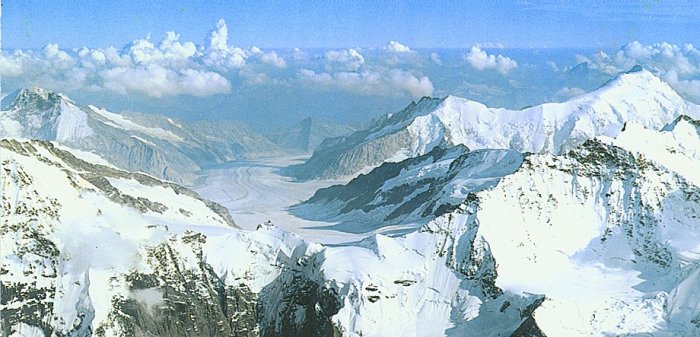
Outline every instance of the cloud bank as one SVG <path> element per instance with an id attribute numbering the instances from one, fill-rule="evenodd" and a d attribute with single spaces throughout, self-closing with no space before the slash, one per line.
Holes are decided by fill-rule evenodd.
<path id="1" fill-rule="evenodd" d="M 516 61 L 510 58 L 500 55 L 490 55 L 488 54 L 478 46 L 472 46 L 469 52 L 464 57 L 467 62 L 474 68 L 478 70 L 483 70 L 492 69 L 504 75 L 508 74 L 512 70 L 518 67 L 518 65 Z"/>
<path id="2" fill-rule="evenodd" d="M 154 43 L 149 36 L 143 39 L 138 39 L 119 49 L 112 47 L 93 49 L 87 47 L 71 50 L 61 50 L 57 44 L 49 44 L 40 50 L 18 50 L 0 55 L 0 70 L 5 77 L 14 78 L 22 77 L 30 80 L 29 85 L 40 85 L 61 91 L 80 90 L 87 90 L 95 92 L 106 91 L 122 95 L 138 93 L 157 98 L 170 96 L 187 95 L 202 97 L 220 94 L 228 94 L 232 92 L 231 76 L 251 62 L 277 68 L 287 68 L 287 61 L 274 51 L 266 52 L 254 47 L 247 49 L 228 45 L 228 30 L 224 20 L 220 20 L 209 34 L 204 45 L 180 41 L 180 35 L 174 32 L 167 32 L 161 41 Z"/>
<path id="3" fill-rule="evenodd" d="M 681 46 L 665 42 L 648 45 L 643 44 L 638 41 L 634 41 L 621 47 L 617 52 L 610 54 L 600 51 L 590 56 L 576 55 L 577 62 L 586 62 L 590 68 L 611 75 L 628 70 L 636 65 L 640 65 L 654 72 L 671 85 L 675 90 L 700 100 L 700 80 L 696 79 L 700 72 L 700 51 L 691 44 Z"/>
<path id="4" fill-rule="evenodd" d="M 351 72 L 321 73 L 306 69 L 300 69 L 298 73 L 298 78 L 304 83 L 319 88 L 327 90 L 334 89 L 341 89 L 348 92 L 356 94 L 370 96 L 374 95 L 391 96 L 409 95 L 413 97 L 429 96 L 433 94 L 434 90 L 433 84 L 427 76 L 417 76 L 410 72 L 397 69 L 374 71 Z"/>

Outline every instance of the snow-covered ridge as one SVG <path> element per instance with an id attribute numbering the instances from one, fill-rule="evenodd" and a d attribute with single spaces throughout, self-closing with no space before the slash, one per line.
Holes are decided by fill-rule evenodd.
<path id="1" fill-rule="evenodd" d="M 563 154 L 519 154 L 511 150 L 480 150 L 469 153 L 463 148 L 439 149 L 425 157 L 406 160 L 392 179 L 376 178 L 383 193 L 399 187 L 400 181 L 415 182 L 442 176 L 448 181 L 428 190 L 432 199 L 449 206 L 442 212 L 434 208 L 420 220 L 421 230 L 398 236 L 374 235 L 359 243 L 329 247 L 311 243 L 267 224 L 250 233 L 231 227 L 216 210 L 168 182 L 85 163 L 44 142 L 0 141 L 2 209 L 0 279 L 10 295 L 1 307 L 14 331 L 79 335 L 116 336 L 151 335 L 188 336 L 195 330 L 199 336 L 242 335 L 285 336 L 519 336 L 698 335 L 698 305 L 693 294 L 697 289 L 700 262 L 698 243 L 700 187 L 690 179 L 700 166 L 686 146 L 700 142 L 695 121 L 682 118 L 661 132 L 627 124 L 617 138 L 591 139 Z M 649 150 L 632 142 L 654 133 L 666 141 Z M 683 172 L 673 161 L 687 157 L 690 170 Z M 363 178 L 371 179 L 381 168 Z"/>
<path id="2" fill-rule="evenodd" d="M 408 317 L 396 327 L 397 335 L 371 323 L 371 316 L 385 310 L 404 313 L 406 307 L 392 308 L 393 301 L 383 296 L 374 297 L 382 306 L 376 312 L 369 303 L 352 302 L 341 309 L 338 315 L 353 323 L 356 330 L 374 336 L 426 336 L 435 335 L 458 336 L 511 335 L 516 329 L 528 336 L 607 336 L 611 335 L 692 336 L 700 333 L 697 312 L 700 308 L 691 293 L 697 289 L 700 261 L 697 231 L 700 227 L 700 186 L 697 179 L 700 165 L 696 152 L 700 138 L 698 122 L 687 117 L 680 117 L 662 131 L 644 128 L 638 123 L 628 123 L 616 138 L 604 137 L 587 141 L 564 154 L 528 154 L 514 172 L 504 172 L 496 184 L 462 197 L 462 204 L 446 213 L 424 214 L 413 221 L 422 225 L 421 231 L 394 238 L 379 235 L 360 245 L 385 258 L 369 275 L 377 275 L 363 292 L 368 297 L 387 293 L 408 302 L 405 292 L 396 294 L 381 277 L 395 272 L 391 264 L 401 256 L 406 259 L 405 265 L 446 256 L 446 264 L 469 280 L 479 282 L 479 292 L 467 280 L 451 289 L 447 278 L 442 278 L 437 296 L 458 296 L 442 300 L 457 305 L 448 313 L 439 314 L 439 305 L 432 306 L 431 316 Z M 355 181 L 373 191 L 372 180 L 391 186 L 388 181 L 419 182 L 426 172 L 441 173 L 439 161 L 428 160 L 429 155 L 394 164 L 388 163 L 342 187 L 331 188 L 347 192 Z M 369 280 L 371 276 L 361 276 L 372 260 L 356 247 L 348 247 L 336 253 L 346 260 L 338 266 L 329 263 L 326 268 L 342 279 Z M 309 201 L 320 209 L 327 205 L 330 214 L 360 198 L 366 199 L 351 208 L 356 212 L 365 212 L 370 219 L 383 190 L 368 195 L 338 193 L 337 199 L 329 202 L 318 195 Z M 401 328 L 428 317 L 444 329 L 443 333 L 420 332 L 420 327 Z M 520 320 L 491 314 L 514 304 L 519 305 Z M 394 165 L 403 169 L 387 180 L 378 176 Z M 469 180 L 452 179 L 453 186 L 469 188 Z M 444 250 L 436 256 L 426 255 L 434 245 Z M 361 255 L 364 264 L 357 266 L 349 256 Z M 427 189 L 436 195 L 442 193 L 440 189 Z M 464 175 L 472 180 L 479 177 L 472 173 Z M 376 223 L 387 224 L 381 217 Z M 337 252 L 329 248 L 325 254 Z M 411 256 L 416 251 L 421 257 Z"/>
<path id="3" fill-rule="evenodd" d="M 597 90 L 561 103 L 548 103 L 521 110 L 511 110 L 487 107 L 480 103 L 453 96 L 440 99 L 425 98 L 394 115 L 378 122 L 368 130 L 359 131 L 350 136 L 326 143 L 303 165 L 291 169 L 291 174 L 302 179 L 351 175 L 386 161 L 395 161 L 424 154 L 440 144 L 464 145 L 471 149 L 512 149 L 520 152 L 541 153 L 563 153 L 597 136 L 615 137 L 627 121 L 636 122 L 647 128 L 660 129 L 682 114 L 696 119 L 700 117 L 700 107 L 684 100 L 667 84 L 648 71 L 635 67 L 632 71 L 621 74 Z"/>
<path id="4" fill-rule="evenodd" d="M 182 123 L 163 116 L 132 113 L 127 115 L 114 113 L 91 105 L 81 106 L 62 94 L 50 92 L 40 88 L 18 90 L 15 100 L 4 111 L 0 111 L 0 137 L 12 137 L 55 141 L 67 146 L 100 155 L 114 165 L 129 171 L 139 171 L 180 183 L 191 184 L 196 177 L 193 173 L 203 166 L 279 151 L 277 146 L 240 123 L 232 122 L 220 122 L 208 124 L 204 122 Z"/>
<path id="5" fill-rule="evenodd" d="M 427 154 L 395 163 L 385 163 L 366 174 L 362 174 L 345 185 L 337 185 L 318 190 L 309 200 L 292 208 L 292 212 L 305 219 L 339 222 L 334 228 L 341 231 L 357 233 L 369 233 L 389 230 L 414 231 L 428 220 L 452 211 L 458 207 L 475 192 L 495 186 L 502 177 L 516 171 L 524 159 L 522 154 L 512 150 L 479 150 L 470 152 L 463 145 L 449 148 L 435 147 Z"/>
<path id="6" fill-rule="evenodd" d="M 148 135 L 154 137 L 169 141 L 178 142 L 182 142 L 183 138 L 171 132 L 159 128 L 147 127 L 138 124 L 121 115 L 110 112 L 104 109 L 101 109 L 91 105 L 88 105 L 89 109 L 112 122 L 116 124 L 116 127 L 126 130 L 137 131 Z"/>

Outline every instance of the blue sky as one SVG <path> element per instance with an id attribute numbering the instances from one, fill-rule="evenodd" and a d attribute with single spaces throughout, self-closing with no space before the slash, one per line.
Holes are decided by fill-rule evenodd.
<path id="1" fill-rule="evenodd" d="M 232 43 L 242 46 L 258 46 L 263 48 L 364 47 L 380 47 L 390 40 L 397 40 L 416 48 L 428 47 L 449 48 L 469 47 L 474 44 L 491 45 L 499 44 L 511 48 L 589 47 L 594 48 L 616 48 L 625 43 L 636 40 L 645 43 L 664 41 L 679 44 L 698 41 L 700 37 L 700 3 L 690 1 L 423 1 L 201 1 L 165 1 L 3 0 L 3 49 L 39 48 L 49 43 L 56 43 L 64 48 L 122 46 L 125 42 L 144 37 L 148 32 L 160 37 L 167 31 L 176 31 L 187 41 L 200 41 L 217 20 L 223 18 L 228 24 Z"/>

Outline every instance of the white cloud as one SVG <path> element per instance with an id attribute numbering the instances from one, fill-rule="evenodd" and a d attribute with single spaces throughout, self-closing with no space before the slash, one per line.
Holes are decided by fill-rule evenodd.
<path id="1" fill-rule="evenodd" d="M 408 46 L 404 45 L 397 41 L 390 41 L 384 49 L 391 52 L 395 52 L 399 53 L 404 52 L 411 52 L 411 50 Z"/>
<path id="2" fill-rule="evenodd" d="M 432 62 L 438 65 L 442 65 L 442 62 L 439 54 L 434 52 L 432 54 L 431 52 L 430 58 Z"/>
<path id="3" fill-rule="evenodd" d="M 694 79 L 679 79 L 678 74 L 675 70 L 670 70 L 661 77 L 670 85 L 676 90 L 681 93 L 692 97 L 697 100 L 700 99 L 700 80 Z"/>
<path id="4" fill-rule="evenodd" d="M 0 75 L 8 77 L 16 77 L 22 75 L 24 71 L 22 57 L 17 55 L 19 53 L 14 53 L 14 55 L 8 55 L 0 54 Z"/>
<path id="5" fill-rule="evenodd" d="M 312 84 L 325 90 L 340 89 L 351 93 L 369 96 L 392 96 L 409 95 L 413 97 L 431 96 L 434 91 L 433 84 L 427 76 L 417 76 L 407 71 L 396 69 L 373 71 L 351 72 L 338 72 L 333 74 L 325 73 L 317 73 L 311 70 L 305 69 L 301 69 L 298 73 L 299 79 L 304 83 Z"/>
<path id="6" fill-rule="evenodd" d="M 266 64 L 272 65 L 279 68 L 286 68 L 287 64 L 285 60 L 281 57 L 274 51 L 267 53 L 263 53 L 261 57 L 260 56 L 261 62 L 262 62 Z"/>
<path id="7" fill-rule="evenodd" d="M 175 96 L 184 94 L 200 97 L 231 92 L 231 84 L 229 80 L 214 72 L 189 69 L 185 69 L 177 71 L 157 65 L 149 65 L 133 68 L 113 68 L 102 71 L 101 76 L 104 81 L 104 88 L 123 94 L 134 93 L 141 93 L 153 97 Z"/>
<path id="8" fill-rule="evenodd" d="M 631 69 L 634 65 L 640 65 L 661 77 L 679 92 L 700 99 L 700 80 L 696 79 L 700 72 L 700 51 L 691 44 L 681 46 L 665 42 L 645 45 L 636 40 L 623 46 L 616 52 L 611 55 L 600 51 L 589 57 L 578 55 L 576 57 L 577 62 L 588 62 L 590 68 L 611 75 Z"/>
<path id="9" fill-rule="evenodd" d="M 225 21 L 222 19 L 217 22 L 216 27 L 210 32 L 204 60 L 205 65 L 226 69 L 241 68 L 246 64 L 246 60 L 248 56 L 244 50 L 240 48 L 231 46 L 228 45 L 228 30 Z"/>
<path id="10" fill-rule="evenodd" d="M 645 45 L 637 41 L 634 41 L 623 46 L 613 55 L 609 55 L 602 51 L 597 52 L 590 58 L 580 55 L 575 56 L 578 62 L 588 62 L 591 67 L 600 71 L 611 74 L 627 70 L 636 65 L 640 65 L 646 68 L 657 72 L 661 74 L 673 70 L 679 75 L 692 75 L 700 73 L 700 52 L 690 44 L 680 46 L 664 42 L 658 43 L 651 45 Z"/>
<path id="11" fill-rule="evenodd" d="M 283 56 L 274 51 L 265 52 L 256 47 L 246 49 L 229 45 L 228 29 L 224 20 L 219 20 L 202 46 L 189 41 L 181 41 L 180 34 L 168 31 L 160 41 L 153 41 L 150 36 L 133 41 L 122 48 L 111 47 L 94 49 L 86 47 L 70 50 L 63 50 L 56 44 L 49 44 L 40 50 L 0 52 L 0 70 L 4 76 L 11 78 L 19 85 L 38 85 L 65 92 L 74 90 L 109 91 L 121 94 L 140 93 L 153 97 L 161 97 L 179 95 L 204 96 L 232 92 L 231 82 L 227 77 L 233 76 L 246 66 L 268 65 L 279 68 L 286 68 L 288 64 Z M 268 75 L 253 69 L 243 74 L 244 83 L 260 84 L 264 82 L 273 83 Z"/>
<path id="12" fill-rule="evenodd" d="M 350 49 L 346 50 L 330 50 L 326 52 L 324 56 L 326 63 L 326 69 L 329 71 L 335 70 L 346 71 L 357 71 L 365 62 L 363 55 L 359 53 L 356 49 Z"/>
<path id="13" fill-rule="evenodd" d="M 220 19 L 217 23 L 215 28 L 210 32 L 208 42 L 208 48 L 211 50 L 217 50 L 224 51 L 229 49 L 228 44 L 228 31 L 227 26 L 225 20 Z"/>
<path id="14" fill-rule="evenodd" d="M 498 56 L 488 54 L 478 46 L 473 46 L 465 56 L 465 60 L 474 68 L 480 70 L 491 69 L 495 70 L 504 75 L 508 74 L 512 70 L 518 67 L 517 62 L 512 59 L 499 54 Z"/>

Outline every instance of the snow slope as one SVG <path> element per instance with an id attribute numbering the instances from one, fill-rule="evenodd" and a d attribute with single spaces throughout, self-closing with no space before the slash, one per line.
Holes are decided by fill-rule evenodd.
<path id="1" fill-rule="evenodd" d="M 178 185 L 101 165 L 97 158 L 39 141 L 0 140 L 0 271 L 2 326 L 4 335 L 139 336 L 426 336 L 696 336 L 700 334 L 700 302 L 695 295 L 700 287 L 700 197 L 698 149 L 700 142 L 700 122 L 690 116 L 695 107 L 671 109 L 653 90 L 648 97 L 634 92 L 618 91 L 619 115 L 636 117 L 608 128 L 597 128 L 595 118 L 608 116 L 603 108 L 559 121 L 576 121 L 561 139 L 549 133 L 532 133 L 561 141 L 549 143 L 533 136 L 520 144 L 559 144 L 558 148 L 525 154 L 512 149 L 471 149 L 435 140 L 434 135 L 452 134 L 449 128 L 423 133 L 424 155 L 384 165 L 343 185 L 322 190 L 299 208 L 315 216 L 361 219 L 369 233 L 390 224 L 405 230 L 374 234 L 359 242 L 326 246 L 308 241 L 266 222 L 251 232 L 235 228 L 227 210 Z M 424 100 L 399 115 L 377 123 L 399 131 L 394 143 L 371 143 L 385 156 L 412 135 L 393 118 L 414 124 L 413 113 L 440 107 L 448 100 Z M 621 76 L 622 82 L 648 75 L 638 72 Z M 614 82 L 596 93 L 601 97 L 617 86 Z M 573 137 L 591 130 L 591 139 Z M 627 83 L 622 87 L 645 88 Z M 350 232 L 354 227 L 336 227 Z"/>
<path id="2" fill-rule="evenodd" d="M 474 266 L 485 266 L 478 259 L 486 255 L 492 266 L 479 280 L 495 295 L 462 298 L 467 304 L 455 307 L 462 287 L 435 288 L 440 296 L 449 296 L 437 303 L 453 303 L 449 315 L 444 312 L 433 317 L 422 315 L 395 324 L 402 327 L 400 335 L 421 335 L 412 320 L 440 322 L 446 336 L 510 335 L 503 326 L 536 332 L 536 336 L 599 336 L 618 335 L 693 336 L 699 334 L 698 303 L 692 294 L 698 283 L 699 250 L 697 231 L 700 225 L 700 188 L 696 179 L 700 168 L 695 152 L 700 137 L 697 120 L 681 117 L 661 131 L 647 129 L 629 122 L 617 138 L 603 137 L 599 140 L 590 140 L 564 154 L 529 154 L 513 172 L 504 171 L 494 183 L 476 190 L 468 179 L 452 179 L 450 191 L 459 186 L 471 192 L 459 206 L 415 215 L 412 222 L 422 226 L 420 231 L 393 238 L 375 237 L 395 247 L 395 254 L 408 256 L 403 264 L 412 266 L 448 255 L 446 264 L 470 279 Z M 303 206 L 318 211 L 328 206 L 330 216 L 356 199 L 342 200 L 346 196 L 365 199 L 347 215 L 363 212 L 361 205 L 370 206 L 366 213 L 351 215 L 369 221 L 376 212 L 370 208 L 387 195 L 383 189 L 394 181 L 414 182 L 432 174 L 439 177 L 447 176 L 439 161 L 428 160 L 430 154 L 396 164 L 388 163 L 344 186 L 335 186 L 337 199 L 330 202 L 320 192 Z M 506 301 L 528 307 L 532 319 L 521 314 L 522 321 L 488 317 L 488 306 L 504 305 Z M 363 257 L 361 267 L 351 257 L 339 267 L 342 276 L 358 279 L 371 260 Z M 376 252 L 383 264 L 366 272 L 380 279 L 393 273 L 392 253 Z M 355 304 L 341 308 L 351 322 L 372 322 L 371 318 L 352 316 L 370 313 L 371 305 L 364 312 Z M 351 185 L 355 182 L 374 188 L 366 182 L 376 180 L 383 187 L 368 195 L 354 194 Z M 392 335 L 389 331 L 370 323 L 362 323 L 356 328 L 375 336 Z M 397 176 L 386 179 L 377 177 L 394 165 L 402 167 Z M 468 167 L 451 164 L 449 169 L 462 169 L 466 177 L 479 177 Z M 383 309 L 402 313 L 407 309 L 388 306 L 368 316 L 376 318 Z M 349 251 L 359 248 L 346 247 L 345 257 L 363 254 Z M 432 188 L 434 196 L 444 195 L 444 189 Z M 377 226 L 391 224 L 379 216 Z M 400 209 L 400 202 L 381 214 Z M 390 296 L 406 296 L 389 289 Z M 431 253 L 451 248 L 429 258 Z M 420 252 L 418 256 L 408 257 L 412 251 Z M 421 170 L 412 166 L 421 163 Z M 447 277 L 440 284 L 449 284 Z M 447 206 L 453 203 L 442 199 Z"/>
<path id="3" fill-rule="evenodd" d="M 700 119 L 700 107 L 684 100 L 667 83 L 640 67 L 635 67 L 594 91 L 561 103 L 548 103 L 517 111 L 487 107 L 480 103 L 452 96 L 440 99 L 425 98 L 400 112 L 377 122 L 370 128 L 336 140 L 320 147 L 305 164 L 290 168 L 290 174 L 300 179 L 325 178 L 352 175 L 387 161 L 396 161 L 424 154 L 439 145 L 464 145 L 471 149 L 511 149 L 521 152 L 544 153 L 563 153 L 597 136 L 615 137 L 627 121 L 633 121 L 652 129 L 659 129 L 681 115 Z"/>
<path id="4" fill-rule="evenodd" d="M 379 194 L 400 187 L 400 180 L 415 184 L 431 177 L 446 177 L 446 182 L 433 185 L 428 199 L 449 206 L 414 215 L 419 230 L 396 236 L 376 234 L 358 243 L 332 246 L 311 243 L 267 223 L 254 231 L 242 231 L 231 226 L 225 210 L 176 185 L 144 176 L 90 164 L 44 142 L 0 141 L 3 218 L 0 280 L 9 297 L 3 304 L 3 326 L 14 332 L 109 336 L 156 335 L 181 336 L 259 335 L 266 336 L 599 336 L 620 335 L 693 336 L 700 333 L 696 292 L 698 285 L 700 187 L 691 180 L 700 162 L 688 159 L 688 169 L 675 165 L 679 158 L 692 158 L 691 145 L 700 141 L 696 121 L 682 117 L 659 132 L 628 123 L 618 137 L 589 140 L 564 154 L 521 154 L 508 150 L 466 152 L 458 149 L 442 150 L 398 166 L 397 176 L 379 179 Z M 666 141 L 655 147 L 639 146 L 640 141 L 653 135 Z M 381 168 L 368 174 L 366 180 L 382 172 Z"/>
<path id="5" fill-rule="evenodd" d="M 504 176 L 517 170 L 524 157 L 514 150 L 479 150 L 470 152 L 463 146 L 447 148 L 436 147 L 427 154 L 395 163 L 385 163 L 367 174 L 361 175 L 345 185 L 338 185 L 318 190 L 310 199 L 292 208 L 292 213 L 302 218 L 320 221 L 330 221 L 339 222 L 331 228 L 342 231 L 356 233 L 370 233 L 380 228 L 384 231 L 413 231 L 422 225 L 425 219 L 446 213 L 454 209 L 475 192 L 492 187 Z"/>
<path id="6" fill-rule="evenodd" d="M 127 115 L 114 113 L 91 105 L 81 106 L 63 95 L 37 88 L 19 90 L 14 100 L 5 111 L 0 111 L 0 136 L 56 141 L 63 145 L 100 155 L 116 166 L 131 171 L 140 171 L 162 178 L 192 185 L 196 177 L 194 172 L 205 166 L 258 155 L 274 153 L 279 150 L 273 143 L 239 123 L 233 122 L 210 123 L 206 122 L 181 123 L 163 116 L 132 113 Z"/>

